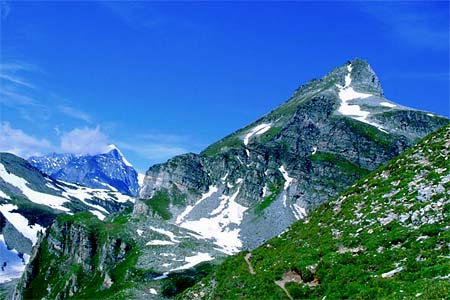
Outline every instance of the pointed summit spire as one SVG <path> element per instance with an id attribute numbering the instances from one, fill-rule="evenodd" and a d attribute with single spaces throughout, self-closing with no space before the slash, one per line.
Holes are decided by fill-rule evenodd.
<path id="1" fill-rule="evenodd" d="M 378 96 L 383 97 L 384 93 L 380 82 L 377 76 L 367 61 L 357 58 L 353 60 L 348 62 L 345 67 L 346 69 L 349 64 L 351 67 L 352 87 L 359 92 L 369 93 Z"/>

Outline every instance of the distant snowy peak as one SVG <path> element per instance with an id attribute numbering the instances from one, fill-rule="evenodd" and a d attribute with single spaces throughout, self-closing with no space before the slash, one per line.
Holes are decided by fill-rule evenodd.
<path id="1" fill-rule="evenodd" d="M 91 188 L 97 188 L 106 189 L 119 192 L 130 195 L 136 195 L 139 189 L 138 174 L 129 161 L 125 158 L 123 154 L 116 146 L 111 144 L 106 147 L 103 152 L 95 155 L 53 154 L 40 157 L 30 157 L 29 162 L 44 173 L 56 179 L 85 186 Z"/>
<path id="2" fill-rule="evenodd" d="M 123 154 L 116 145 L 112 144 L 111 144 L 107 146 L 104 151 L 105 154 L 111 153 L 117 156 L 117 158 L 120 158 L 125 165 L 129 167 L 133 167 L 133 165 L 127 160 Z"/>

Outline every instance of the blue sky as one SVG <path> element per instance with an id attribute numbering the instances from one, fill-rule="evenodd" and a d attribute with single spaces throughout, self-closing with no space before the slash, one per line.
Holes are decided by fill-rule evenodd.
<path id="1" fill-rule="evenodd" d="M 109 143 L 115 143 L 140 172 L 145 171 L 150 165 L 187 151 L 198 152 L 211 143 L 257 119 L 286 100 L 298 86 L 313 78 L 319 78 L 336 66 L 356 57 L 368 60 L 380 78 L 387 98 L 398 103 L 449 117 L 449 2 L 168 2 L 93 2 L 79 1 L 27 2 L 1 1 L 1 8 L 0 131 L 0 151 L 11 151 L 24 157 L 50 152 L 96 153 Z"/>

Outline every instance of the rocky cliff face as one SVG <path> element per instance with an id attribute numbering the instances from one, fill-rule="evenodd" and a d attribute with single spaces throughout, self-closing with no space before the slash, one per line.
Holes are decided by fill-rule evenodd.
<path id="1" fill-rule="evenodd" d="M 136 195 L 139 189 L 138 176 L 137 172 L 127 160 L 116 146 L 110 144 L 103 154 L 91 155 L 59 154 L 54 153 L 46 156 L 29 158 L 29 162 L 44 173 L 55 179 L 81 185 L 86 187 L 116 191 L 129 195 Z"/>
<path id="2" fill-rule="evenodd" d="M 430 135 L 413 148 L 408 150 L 381 168 L 360 180 L 339 196 L 322 205 L 304 220 L 297 222 L 286 232 L 249 252 L 245 251 L 227 259 L 208 276 L 193 288 L 177 299 L 350 299 L 447 299 L 450 291 L 450 160 L 450 126 L 447 126 Z"/>
<path id="3" fill-rule="evenodd" d="M 139 198 L 148 199 L 164 194 L 169 200 L 155 211 L 171 222 L 199 233 L 205 237 L 215 239 L 217 244 L 231 254 L 246 248 L 251 249 L 283 231 L 295 221 L 304 217 L 312 210 L 331 197 L 335 196 L 359 178 L 396 156 L 424 136 L 445 124 L 447 119 L 398 105 L 384 98 L 380 82 L 370 66 L 364 61 L 357 59 L 333 70 L 322 79 L 312 81 L 298 89 L 288 101 L 255 122 L 210 146 L 198 155 L 189 154 L 176 157 L 163 164 L 151 167 L 146 174 Z"/>

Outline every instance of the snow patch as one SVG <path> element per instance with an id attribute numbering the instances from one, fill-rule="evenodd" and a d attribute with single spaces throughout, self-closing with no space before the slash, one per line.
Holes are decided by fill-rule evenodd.
<path id="1" fill-rule="evenodd" d="M 0 163 L 0 177 L 6 182 L 20 189 L 23 194 L 31 201 L 35 203 L 48 206 L 55 209 L 68 212 L 70 211 L 68 208 L 61 206 L 65 203 L 69 201 L 64 198 L 35 191 L 30 188 L 26 180 L 11 173 L 8 173 L 3 164 Z"/>
<path id="2" fill-rule="evenodd" d="M 255 135 L 260 135 L 266 132 L 271 128 L 271 124 L 269 123 L 264 123 L 255 127 L 248 132 L 244 138 L 244 145 L 246 145 L 247 147 L 250 138 Z"/>
<path id="3" fill-rule="evenodd" d="M 151 226 L 149 228 L 153 231 L 157 232 L 166 236 L 169 237 L 169 238 L 172 242 L 177 243 L 180 241 L 178 240 L 177 240 L 175 235 L 171 232 L 167 230 L 162 229 Z"/>
<path id="4" fill-rule="evenodd" d="M 7 199 L 7 200 L 11 200 L 11 198 L 2 191 L 0 189 L 0 198 Z"/>
<path id="5" fill-rule="evenodd" d="M 174 245 L 175 243 L 170 241 L 160 240 L 153 240 L 146 243 L 147 246 L 159 246 Z"/>
<path id="6" fill-rule="evenodd" d="M 170 272 L 187 269 L 189 269 L 202 262 L 206 261 L 210 261 L 214 259 L 209 253 L 206 253 L 198 252 L 196 255 L 188 257 L 185 257 L 184 261 L 188 263 L 177 268 L 170 270 Z"/>
<path id="7" fill-rule="evenodd" d="M 303 218 L 307 216 L 307 212 L 305 208 L 297 204 L 293 204 L 292 206 L 294 215 L 297 220 L 303 219 Z"/>
<path id="8" fill-rule="evenodd" d="M 387 132 L 381 125 L 367 120 L 371 112 L 362 110 L 360 106 L 355 104 L 349 104 L 348 101 L 355 99 L 364 99 L 373 96 L 372 94 L 361 93 L 357 92 L 350 86 L 352 81 L 351 76 L 352 69 L 352 65 L 350 63 L 347 67 L 348 73 L 345 77 L 345 85 L 343 86 L 336 84 L 339 90 L 339 97 L 341 100 L 341 104 L 337 111 L 343 115 L 348 116 L 354 119 L 359 121 L 370 125 L 375 127 L 381 131 Z"/>
<path id="9" fill-rule="evenodd" d="M 31 241 L 34 246 L 37 241 L 37 233 L 40 231 L 45 232 L 45 228 L 38 224 L 30 225 L 28 220 L 20 214 L 11 211 L 18 209 L 17 205 L 8 204 L 0 205 L 0 211 L 3 215 L 23 236 Z"/>
<path id="10" fill-rule="evenodd" d="M 140 236 L 144 235 L 143 234 L 143 230 L 139 229 L 136 229 L 136 233 Z"/>
<path id="11" fill-rule="evenodd" d="M 100 220 L 103 221 L 105 219 L 105 215 L 104 215 L 100 212 L 96 210 L 89 210 L 89 212 L 90 212 L 94 215 Z"/>
<path id="12" fill-rule="evenodd" d="M 386 102 L 381 102 L 380 105 L 391 108 L 398 106 L 392 103 Z"/>
<path id="13" fill-rule="evenodd" d="M 287 190 L 294 178 L 289 177 L 289 175 L 285 169 L 283 165 L 281 166 L 280 166 L 279 170 L 282 174 L 283 177 L 285 181 L 284 186 L 284 190 Z"/>
<path id="14" fill-rule="evenodd" d="M 214 239 L 216 240 L 215 244 L 222 248 L 226 254 L 233 254 L 238 252 L 242 246 L 242 243 L 239 237 L 240 233 L 240 229 L 239 226 L 243 218 L 244 213 L 247 209 L 247 207 L 240 205 L 235 200 L 240 192 L 240 188 L 231 196 L 223 195 L 219 198 L 221 201 L 218 207 L 211 212 L 209 218 L 201 218 L 198 220 L 188 221 L 178 224 L 182 227 L 195 232 L 207 239 Z"/>
<path id="15" fill-rule="evenodd" d="M 188 205 L 184 211 L 177 217 L 176 222 L 177 225 L 181 224 L 184 220 L 187 215 L 191 212 L 194 207 L 198 205 L 204 200 L 212 196 L 212 195 L 218 191 L 218 190 L 217 186 L 210 186 L 208 192 L 204 193 L 198 201 L 192 206 L 193 205 Z"/>

